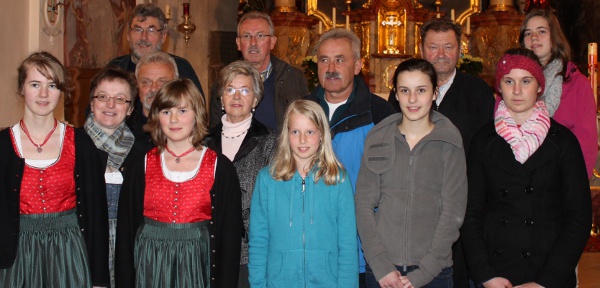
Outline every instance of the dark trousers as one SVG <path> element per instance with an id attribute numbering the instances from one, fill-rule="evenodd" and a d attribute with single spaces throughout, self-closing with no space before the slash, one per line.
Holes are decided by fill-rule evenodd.
<path id="1" fill-rule="evenodd" d="M 242 264 L 244 265 L 240 265 L 239 276 L 238 284 L 238 288 L 250 288 L 249 280 L 248 277 L 249 277 L 248 266 L 247 264 Z"/>
<path id="2" fill-rule="evenodd" d="M 458 288 L 466 288 L 470 287 L 469 282 L 468 272 L 462 244 L 460 238 L 453 244 L 452 248 L 453 268 L 453 272 L 454 286 Z"/>

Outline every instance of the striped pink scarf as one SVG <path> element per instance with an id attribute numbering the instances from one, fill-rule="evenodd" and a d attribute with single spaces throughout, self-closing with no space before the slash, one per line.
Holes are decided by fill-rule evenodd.
<path id="1" fill-rule="evenodd" d="M 512 117 L 503 101 L 500 102 L 498 108 L 495 113 L 495 129 L 499 136 L 505 139 L 511 147 L 517 161 L 523 164 L 539 147 L 543 142 L 548 132 L 550 125 L 550 117 L 543 100 L 538 100 L 535 104 L 533 112 L 529 119 L 518 128 L 517 125 Z"/>

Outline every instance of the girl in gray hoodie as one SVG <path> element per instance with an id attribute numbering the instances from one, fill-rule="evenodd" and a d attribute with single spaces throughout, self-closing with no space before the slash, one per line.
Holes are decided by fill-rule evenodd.
<path id="1" fill-rule="evenodd" d="M 366 273 L 367 287 L 452 287 L 452 244 L 457 240 L 465 211 L 467 192 L 466 167 L 462 139 L 458 130 L 446 117 L 435 111 L 431 111 L 431 106 L 437 95 L 437 78 L 433 65 L 423 59 L 409 59 L 399 65 L 394 76 L 395 95 L 399 101 L 401 112 L 390 116 L 379 123 L 368 134 L 358 179 L 355 198 L 357 225 L 367 263 Z"/>

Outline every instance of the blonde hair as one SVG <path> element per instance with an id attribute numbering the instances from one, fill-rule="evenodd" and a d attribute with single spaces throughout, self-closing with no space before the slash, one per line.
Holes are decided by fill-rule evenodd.
<path id="1" fill-rule="evenodd" d="M 341 182 L 344 178 L 339 175 L 345 172 L 342 165 L 336 157 L 332 147 L 331 136 L 328 120 L 323 110 L 317 103 L 307 100 L 298 100 L 291 103 L 286 111 L 281 132 L 278 138 L 278 147 L 273 161 L 270 167 L 270 174 L 275 180 L 284 181 L 290 180 L 296 172 L 296 165 L 290 145 L 289 131 L 289 123 L 291 114 L 294 113 L 305 116 L 313 122 L 319 131 L 322 137 L 321 143 L 310 164 L 315 173 L 314 181 L 316 182 L 322 177 L 325 185 L 333 185 Z"/>
<path id="2" fill-rule="evenodd" d="M 159 152 L 162 152 L 166 146 L 167 138 L 162 129 L 159 118 L 159 113 L 164 109 L 169 109 L 180 105 L 185 102 L 194 113 L 195 117 L 195 124 L 190 136 L 192 136 L 192 144 L 197 150 L 201 150 L 202 142 L 208 131 L 207 125 L 208 119 L 206 108 L 203 101 L 201 101 L 202 97 L 198 89 L 191 80 L 186 78 L 173 80 L 163 85 L 157 93 L 150 109 L 148 116 L 148 123 L 144 126 L 144 130 L 149 133 L 154 143 L 158 148 Z"/>

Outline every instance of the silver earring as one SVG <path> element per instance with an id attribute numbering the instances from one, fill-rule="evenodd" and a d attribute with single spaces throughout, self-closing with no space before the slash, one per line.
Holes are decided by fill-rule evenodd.
<path id="1" fill-rule="evenodd" d="M 223 105 L 221 109 L 223 114 L 225 114 L 225 109 Z"/>
<path id="2" fill-rule="evenodd" d="M 253 115 L 255 112 L 255 108 L 251 108 L 253 109 L 251 111 Z"/>

